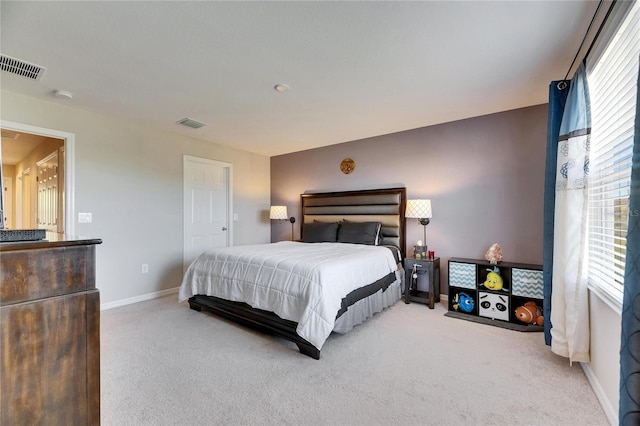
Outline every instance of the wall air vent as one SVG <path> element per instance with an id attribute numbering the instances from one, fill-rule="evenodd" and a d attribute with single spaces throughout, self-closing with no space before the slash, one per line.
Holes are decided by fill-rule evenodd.
<path id="1" fill-rule="evenodd" d="M 189 118 L 185 118 L 176 122 L 176 124 L 183 125 L 192 128 L 197 129 L 207 125 L 203 123 Z"/>
<path id="2" fill-rule="evenodd" d="M 4 71 L 34 80 L 39 81 L 41 80 L 47 68 L 33 64 L 1 54 L 0 55 L 0 69 Z"/>

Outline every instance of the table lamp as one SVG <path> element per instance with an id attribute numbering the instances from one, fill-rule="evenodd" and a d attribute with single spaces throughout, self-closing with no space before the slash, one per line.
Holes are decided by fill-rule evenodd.
<path id="1" fill-rule="evenodd" d="M 424 238 L 425 252 L 427 248 L 426 239 L 426 227 L 430 222 L 430 218 L 432 217 L 432 213 L 431 200 L 416 199 L 412 200 L 407 200 L 406 207 L 405 218 L 417 218 L 419 222 L 424 228 Z"/>

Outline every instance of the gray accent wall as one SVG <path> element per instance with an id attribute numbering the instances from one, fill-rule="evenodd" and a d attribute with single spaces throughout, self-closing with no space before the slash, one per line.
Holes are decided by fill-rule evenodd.
<path id="1" fill-rule="evenodd" d="M 403 186 L 407 188 L 407 198 L 428 198 L 432 200 L 433 217 L 427 228 L 426 244 L 441 258 L 442 288 L 446 293 L 447 260 L 452 257 L 482 258 L 490 245 L 497 242 L 502 248 L 505 261 L 542 264 L 543 196 L 548 105 L 535 106 L 314 149 L 271 157 L 271 205 L 287 205 L 289 215 L 296 217 L 295 238 L 299 238 L 300 194 L 306 192 L 337 191 Z M 407 252 L 412 254 L 412 245 L 423 238 L 423 227 L 414 219 L 407 219 Z M 291 226 L 289 222 L 272 221 L 272 241 L 291 240 Z M 349 175 L 341 173 L 340 163 L 347 156 L 355 161 L 355 170 Z"/>

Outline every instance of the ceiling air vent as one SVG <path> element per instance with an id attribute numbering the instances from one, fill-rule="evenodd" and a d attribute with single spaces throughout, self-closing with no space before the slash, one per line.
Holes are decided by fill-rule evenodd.
<path id="1" fill-rule="evenodd" d="M 203 123 L 189 118 L 185 118 L 180 120 L 175 124 L 183 125 L 192 128 L 197 129 L 207 125 Z"/>
<path id="2" fill-rule="evenodd" d="M 0 70 L 35 80 L 41 80 L 47 68 L 33 64 L 14 58 L 4 55 L 0 55 Z"/>

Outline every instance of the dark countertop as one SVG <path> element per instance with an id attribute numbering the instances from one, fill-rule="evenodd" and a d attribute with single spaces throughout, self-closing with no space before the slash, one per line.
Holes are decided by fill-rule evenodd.
<path id="1" fill-rule="evenodd" d="M 52 232 L 46 232 L 46 236 L 44 240 L 30 241 L 0 242 L 0 252 L 5 251 L 11 251 L 33 249 L 59 247 L 83 245 L 90 245 L 101 244 L 103 240 L 96 238 L 90 238 L 79 236 L 74 236 Z"/>

